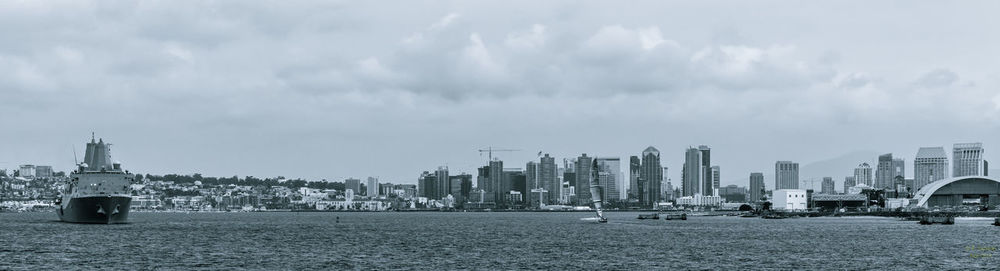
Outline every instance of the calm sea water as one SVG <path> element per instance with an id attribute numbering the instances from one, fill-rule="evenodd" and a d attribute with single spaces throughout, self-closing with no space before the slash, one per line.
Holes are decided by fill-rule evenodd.
<path id="1" fill-rule="evenodd" d="M 133 213 L 129 225 L 82 225 L 57 222 L 53 213 L 0 213 L 0 269 L 82 268 L 87 269 L 471 269 L 761 269 L 765 268 L 832 269 L 999 268 L 1000 257 L 1000 227 L 990 225 L 991 220 L 959 219 L 955 225 L 923 226 L 911 221 L 900 221 L 890 218 L 805 218 L 776 220 L 730 217 L 691 217 L 688 221 L 636 220 L 637 213 L 609 213 L 610 223 L 600 224 L 584 220 L 590 213 L 430 213 Z"/>

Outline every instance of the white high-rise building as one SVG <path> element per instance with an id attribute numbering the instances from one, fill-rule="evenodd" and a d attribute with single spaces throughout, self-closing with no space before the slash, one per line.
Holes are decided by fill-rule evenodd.
<path id="1" fill-rule="evenodd" d="M 971 176 L 986 175 L 982 172 L 983 162 L 983 153 L 984 151 L 981 143 L 960 143 L 953 146 L 953 177 Z"/>

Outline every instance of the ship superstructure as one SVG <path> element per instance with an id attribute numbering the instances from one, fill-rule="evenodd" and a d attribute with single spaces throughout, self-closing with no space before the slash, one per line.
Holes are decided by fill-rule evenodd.
<path id="1" fill-rule="evenodd" d="M 131 200 L 131 186 L 135 176 L 123 170 L 119 162 L 112 162 L 110 151 L 111 144 L 105 142 L 101 139 L 97 141 L 93 138 L 87 146 L 83 163 L 78 164 L 76 169 L 70 175 L 69 181 L 65 186 L 62 195 L 58 200 L 59 208 L 57 212 L 61 221 L 77 223 L 99 223 L 104 224 L 123 223 L 127 222 Z"/>

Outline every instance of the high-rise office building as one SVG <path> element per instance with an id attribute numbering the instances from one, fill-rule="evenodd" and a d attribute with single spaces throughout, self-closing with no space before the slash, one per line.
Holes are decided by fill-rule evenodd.
<path id="1" fill-rule="evenodd" d="M 424 171 L 421 175 L 418 180 L 417 195 L 419 197 L 424 197 L 429 199 L 433 199 L 433 196 L 437 194 L 437 176 L 434 174 L 427 171 Z"/>
<path id="2" fill-rule="evenodd" d="M 701 192 L 703 195 L 710 196 L 715 195 L 714 192 L 715 188 L 713 180 L 713 170 L 711 164 L 711 150 L 708 146 L 704 145 L 700 145 L 698 148 L 701 155 L 701 166 L 703 174 L 702 175 L 702 185 Z"/>
<path id="3" fill-rule="evenodd" d="M 882 189 L 893 189 L 893 183 L 896 176 L 902 175 L 902 160 L 896 161 L 891 153 L 879 155 L 876 166 L 875 177 L 875 188 Z"/>
<path id="4" fill-rule="evenodd" d="M 444 195 L 452 195 L 456 202 L 464 202 L 469 197 L 471 189 L 472 178 L 471 174 L 463 173 L 458 175 L 453 176 L 449 176 L 450 182 L 449 192 Z"/>
<path id="5" fill-rule="evenodd" d="M 489 166 L 482 166 L 484 167 L 480 167 L 476 170 L 478 171 L 476 183 L 476 189 L 486 191 L 490 191 L 486 189 L 489 185 Z"/>
<path id="6" fill-rule="evenodd" d="M 483 189 L 488 193 L 492 193 L 496 204 L 499 207 L 507 206 L 505 200 L 510 189 L 510 187 L 504 187 L 503 176 L 503 161 L 494 158 L 494 160 L 489 162 L 489 176 L 487 188 Z"/>
<path id="7" fill-rule="evenodd" d="M 629 169 L 630 179 L 628 190 L 629 198 L 632 199 L 639 199 L 638 180 L 640 176 L 641 168 L 641 159 L 637 156 L 631 156 L 630 159 Z"/>
<path id="8" fill-rule="evenodd" d="M 693 196 L 702 194 L 702 182 L 705 177 L 703 171 L 701 164 L 702 158 L 702 152 L 695 148 L 688 148 L 685 153 L 685 162 L 682 171 L 682 196 Z"/>
<path id="9" fill-rule="evenodd" d="M 590 192 L 590 181 L 592 177 L 592 169 L 593 157 L 588 157 L 585 153 L 576 159 L 576 169 L 575 167 L 576 179 L 574 184 L 576 199 L 578 205 L 589 205 L 592 200 Z"/>
<path id="10" fill-rule="evenodd" d="M 867 186 L 873 186 L 872 179 L 872 170 L 871 166 L 867 163 L 861 163 L 854 171 L 854 176 L 856 184 L 855 185 L 863 184 Z"/>
<path id="11" fill-rule="evenodd" d="M 618 183 L 622 181 L 617 179 L 621 174 L 620 163 L 620 158 L 616 157 L 602 157 L 597 159 L 596 157 L 598 166 L 599 172 L 607 173 L 607 177 L 599 182 L 603 189 L 604 193 L 603 198 L 606 201 L 615 201 L 620 200 L 619 186 Z"/>
<path id="12" fill-rule="evenodd" d="M 914 187 L 911 188 L 915 191 L 918 190 L 924 186 L 935 181 L 947 178 L 949 177 L 948 164 L 948 157 L 943 147 L 920 147 L 914 161 Z"/>
<path id="13" fill-rule="evenodd" d="M 835 183 L 832 177 L 823 177 L 822 183 L 821 186 L 821 194 L 836 194 L 835 187 Z"/>
<path id="14" fill-rule="evenodd" d="M 843 193 L 846 194 L 848 193 L 848 189 L 853 186 L 857 185 L 856 178 L 855 176 L 846 176 L 844 181 L 843 188 Z"/>
<path id="15" fill-rule="evenodd" d="M 539 171 L 538 169 L 539 174 L 538 181 L 540 187 L 548 191 L 547 195 L 548 197 L 546 204 L 554 204 L 559 201 L 561 185 L 558 174 L 559 175 L 557 166 L 555 163 L 555 159 L 548 154 L 544 154 L 544 156 L 540 158 Z"/>
<path id="16" fill-rule="evenodd" d="M 710 169 L 712 180 L 712 191 L 713 191 L 712 195 L 716 195 L 715 192 L 720 188 L 721 180 L 721 176 L 720 167 L 718 166 L 712 166 Z"/>
<path id="17" fill-rule="evenodd" d="M 953 177 L 973 176 L 982 175 L 981 171 L 983 164 L 983 155 L 984 151 L 981 143 L 959 143 L 953 145 L 953 155 L 952 159 L 953 165 Z"/>
<path id="18" fill-rule="evenodd" d="M 524 174 L 526 178 L 526 185 L 529 190 L 539 188 L 538 176 L 538 163 L 532 161 L 527 162 L 525 167 Z"/>
<path id="19" fill-rule="evenodd" d="M 758 172 L 750 173 L 749 194 L 748 202 L 757 202 L 761 201 L 765 194 L 765 186 L 763 173 Z"/>
<path id="20" fill-rule="evenodd" d="M 435 199 L 442 199 L 446 198 L 449 193 L 450 195 L 450 188 L 451 188 L 449 172 L 447 166 L 441 166 L 436 170 L 435 174 L 437 178 L 435 195 L 432 197 Z"/>
<path id="21" fill-rule="evenodd" d="M 775 190 L 786 189 L 799 189 L 799 164 L 789 161 L 777 161 L 775 165 Z"/>
<path id="22" fill-rule="evenodd" d="M 375 197 L 379 195 L 379 183 L 377 178 L 373 177 L 369 177 L 367 178 L 366 195 L 370 197 Z"/>
<path id="23" fill-rule="evenodd" d="M 640 201 L 643 206 L 652 207 L 659 201 L 660 188 L 663 178 L 662 165 L 660 159 L 660 153 L 656 148 L 649 146 L 642 152 L 640 176 L 642 183 L 643 192 L 640 196 Z"/>

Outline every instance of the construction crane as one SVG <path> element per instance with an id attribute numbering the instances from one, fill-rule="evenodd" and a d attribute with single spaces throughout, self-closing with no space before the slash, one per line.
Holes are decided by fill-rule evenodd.
<path id="1" fill-rule="evenodd" d="M 493 157 L 492 153 L 495 152 L 508 152 L 521 151 L 518 149 L 495 149 L 491 147 L 486 148 L 488 149 L 483 149 L 477 150 L 481 153 L 485 153 L 484 152 L 488 153 L 488 156 L 489 160 L 487 161 L 493 161 Z"/>

